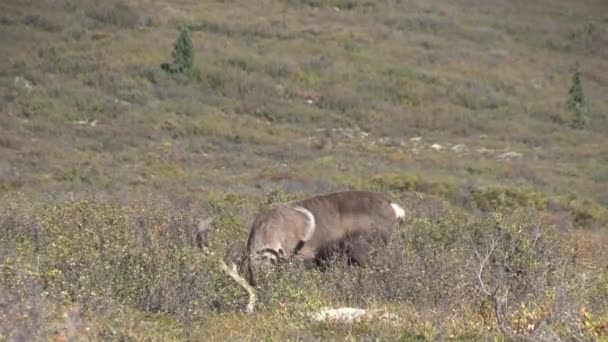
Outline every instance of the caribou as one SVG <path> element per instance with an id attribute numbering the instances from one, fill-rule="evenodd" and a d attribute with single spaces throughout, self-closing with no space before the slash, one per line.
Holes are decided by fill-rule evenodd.
<path id="1" fill-rule="evenodd" d="M 364 264 L 367 260 L 370 249 L 375 245 L 386 245 L 396 224 L 405 218 L 405 210 L 398 205 L 390 201 L 380 193 L 365 191 L 342 191 L 289 202 L 272 204 L 257 215 L 251 227 L 247 245 L 249 282 L 252 286 L 256 285 L 255 268 L 260 265 L 270 265 L 286 259 L 296 258 L 308 265 L 315 265 L 326 267 L 333 256 L 339 253 L 346 255 L 350 264 Z"/>
<path id="2" fill-rule="evenodd" d="M 257 214 L 251 226 L 247 243 L 247 259 L 248 281 L 239 275 L 234 264 L 230 267 L 221 261 L 221 268 L 249 293 L 249 302 L 245 311 L 252 312 L 256 301 L 255 290 L 256 283 L 255 272 L 256 268 L 264 266 L 268 267 L 285 260 L 297 259 L 310 266 L 328 267 L 333 256 L 340 254 L 346 256 L 350 264 L 360 265 L 365 263 L 373 246 L 383 246 L 387 244 L 397 223 L 405 220 L 405 210 L 397 204 L 392 202 L 380 193 L 365 191 L 341 191 L 298 200 L 271 204 Z"/>

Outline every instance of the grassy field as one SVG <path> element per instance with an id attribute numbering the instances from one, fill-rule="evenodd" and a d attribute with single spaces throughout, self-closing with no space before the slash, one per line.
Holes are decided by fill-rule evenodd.
<path id="1" fill-rule="evenodd" d="M 0 339 L 237 340 L 394 340 L 457 339 L 608 340 L 608 96 L 608 5 L 604 0 L 464 1 L 269 0 L 179 1 L 111 0 L 4 1 L 0 5 L 0 208 Z M 379 252 L 367 268 L 351 269 L 339 263 L 328 273 L 290 265 L 270 275 L 259 287 L 260 309 L 253 315 L 242 314 L 246 294 L 219 269 L 218 258 L 241 264 L 249 225 L 259 207 L 270 201 L 353 188 L 381 191 L 405 207 L 408 216 L 386 251 Z M 346 324 L 312 322 L 305 314 L 325 306 L 354 306 L 385 310 L 400 316 L 399 325 L 381 321 Z M 187 77 L 166 73 L 160 66 L 171 61 L 173 45 L 183 24 L 189 28 L 195 53 L 194 71 Z M 575 114 L 567 106 L 574 69 L 580 70 L 589 126 L 579 129 L 571 127 Z M 210 254 L 200 253 L 193 239 L 197 221 L 212 216 L 217 217 L 210 236 Z M 495 245 L 491 264 L 481 266 L 479 254 Z M 495 291 L 485 295 L 480 281 Z"/>

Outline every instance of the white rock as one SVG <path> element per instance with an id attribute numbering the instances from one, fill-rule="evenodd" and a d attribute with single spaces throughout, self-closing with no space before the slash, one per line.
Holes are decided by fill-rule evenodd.
<path id="1" fill-rule="evenodd" d="M 114 104 L 125 106 L 129 106 L 132 104 L 129 102 L 115 97 L 113 100 Z"/>
<path id="2" fill-rule="evenodd" d="M 537 89 L 541 89 L 543 86 L 540 80 L 536 79 L 533 79 L 530 81 L 533 87 L 533 88 Z"/>
<path id="3" fill-rule="evenodd" d="M 422 139 L 422 137 L 418 136 L 420 137 L 414 137 L 410 138 L 410 142 L 420 142 Z"/>
<path id="4" fill-rule="evenodd" d="M 322 308 L 321 310 L 309 314 L 312 320 L 319 322 L 330 322 L 353 323 L 365 319 L 385 321 L 394 323 L 398 323 L 399 319 L 396 315 L 380 310 L 368 310 L 359 308 L 347 307 L 340 308 Z"/>
<path id="5" fill-rule="evenodd" d="M 515 158 L 519 158 L 523 157 L 523 154 L 518 152 L 510 151 L 511 152 L 506 152 L 502 154 L 500 154 L 497 158 L 498 160 L 502 160 Z"/>
<path id="6" fill-rule="evenodd" d="M 387 146 L 391 145 L 391 139 L 388 137 L 383 137 L 378 139 L 378 143 L 383 146 Z"/>
<path id="7" fill-rule="evenodd" d="M 324 308 L 318 311 L 311 314 L 311 318 L 316 321 L 320 322 L 329 321 L 340 321 L 349 323 L 357 320 L 361 318 L 368 312 L 364 309 L 348 307 L 343 307 L 335 309 L 331 308 Z"/>
<path id="8" fill-rule="evenodd" d="M 452 151 L 457 152 L 457 153 L 464 152 L 466 149 L 466 145 L 462 144 L 458 144 L 451 147 Z"/>
<path id="9" fill-rule="evenodd" d="M 95 119 L 96 120 L 78 120 L 73 122 L 74 124 L 79 125 L 85 125 L 89 126 L 94 127 L 99 123 L 99 121 Z"/>
<path id="10" fill-rule="evenodd" d="M 476 149 L 477 152 L 483 154 L 488 153 L 492 153 L 495 151 L 492 149 L 490 149 L 483 147 Z"/>
<path id="11" fill-rule="evenodd" d="M 442 145 L 438 144 L 434 144 L 430 146 L 430 148 L 436 151 L 440 151 L 445 148 Z"/>
<path id="12" fill-rule="evenodd" d="M 20 87 L 25 89 L 27 92 L 31 92 L 33 88 L 33 87 L 30 81 L 25 78 L 21 76 L 16 76 L 14 80 L 14 84 L 16 87 Z"/>

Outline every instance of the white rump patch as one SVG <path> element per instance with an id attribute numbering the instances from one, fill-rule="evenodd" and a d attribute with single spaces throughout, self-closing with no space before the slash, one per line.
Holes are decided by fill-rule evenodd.
<path id="1" fill-rule="evenodd" d="M 402 208 L 398 205 L 394 203 L 391 203 L 391 205 L 395 213 L 398 220 L 404 220 L 405 218 L 405 212 L 403 208 Z"/>
<path id="2" fill-rule="evenodd" d="M 297 211 L 298 211 L 302 213 L 307 217 L 308 221 L 306 226 L 306 230 L 304 238 L 302 240 L 305 242 L 309 241 L 312 237 L 315 231 L 316 227 L 316 222 L 313 214 L 307 209 L 303 207 L 297 206 L 296 207 L 292 207 Z"/>

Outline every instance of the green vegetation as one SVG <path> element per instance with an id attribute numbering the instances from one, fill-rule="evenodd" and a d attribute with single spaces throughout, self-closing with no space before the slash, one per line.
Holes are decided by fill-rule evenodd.
<path id="1" fill-rule="evenodd" d="M 578 66 L 576 66 L 573 71 L 572 80 L 572 85 L 568 92 L 569 96 L 567 104 L 568 108 L 573 114 L 573 118 L 571 122 L 571 127 L 579 129 L 586 128 L 589 124 L 589 120 L 586 107 L 581 78 L 581 74 L 579 70 Z"/>
<path id="2" fill-rule="evenodd" d="M 518 3 L 517 12 L 498 0 L 457 3 L 442 0 L 433 2 L 333 0 L 143 2 L 131 0 L 34 2 L 11 0 L 0 3 L 0 199 L 0 340 L 101 339 L 118 340 L 475 340 L 606 340 L 608 336 L 608 148 L 608 44 L 604 2 L 591 1 L 580 7 L 564 1 Z M 349 268 L 340 259 L 330 271 L 307 270 L 295 262 L 260 275 L 259 308 L 252 316 L 241 313 L 247 296 L 220 268 L 219 259 L 235 262 L 242 273 L 248 227 L 258 209 L 267 203 L 347 188 L 380 190 L 405 207 L 408 215 L 386 250 L 378 251 L 367 267 Z M 400 317 L 398 326 L 386 321 L 366 321 L 353 324 L 315 323 L 305 313 L 327 306 L 353 306 L 384 310 Z M 196 231 L 199 220 L 214 217 L 206 253 L 197 248 Z"/>
<path id="3" fill-rule="evenodd" d="M 190 33 L 188 28 L 184 26 L 179 28 L 179 35 L 174 45 L 173 52 L 172 50 L 173 63 L 169 64 L 162 64 L 163 69 L 170 73 L 178 73 L 187 75 L 191 75 L 194 63 L 194 53 Z"/>

